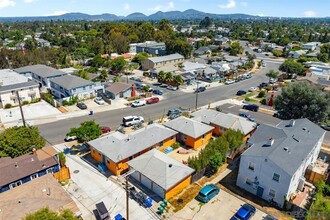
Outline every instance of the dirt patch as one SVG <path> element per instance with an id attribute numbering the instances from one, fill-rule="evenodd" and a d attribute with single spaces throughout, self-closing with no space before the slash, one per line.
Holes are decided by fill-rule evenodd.
<path id="1" fill-rule="evenodd" d="M 61 113 L 65 113 L 69 111 L 63 106 L 60 106 L 57 108 L 60 112 L 61 110 Z"/>
<path id="2" fill-rule="evenodd" d="M 252 205 L 268 214 L 273 216 L 280 220 L 290 220 L 293 218 L 292 217 L 288 215 L 283 211 L 283 212 L 275 208 L 270 206 L 269 203 L 262 199 L 261 199 L 254 195 L 236 186 L 236 181 L 238 173 L 238 168 L 235 168 L 234 170 L 223 179 L 219 182 L 221 189 L 246 202 Z"/>
<path id="3" fill-rule="evenodd" d="M 218 169 L 217 173 L 209 177 L 204 176 L 201 179 L 194 183 L 190 184 L 190 186 L 186 187 L 182 192 L 175 196 L 168 200 L 172 208 L 173 212 L 177 212 L 182 209 L 191 201 L 196 197 L 202 186 L 208 182 L 212 181 L 215 178 L 227 169 L 228 165 L 229 164 L 224 164 Z"/>

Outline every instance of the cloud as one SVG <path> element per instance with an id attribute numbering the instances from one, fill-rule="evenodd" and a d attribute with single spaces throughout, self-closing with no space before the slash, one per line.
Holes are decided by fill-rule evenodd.
<path id="1" fill-rule="evenodd" d="M 16 2 L 11 0 L 0 0 L 0 9 L 7 7 L 11 7 L 10 6 L 12 7 L 16 5 Z"/>
<path id="2" fill-rule="evenodd" d="M 219 5 L 217 6 L 223 9 L 228 9 L 236 7 L 236 1 L 234 0 L 228 0 L 227 4 L 223 5 Z"/>
<path id="3" fill-rule="evenodd" d="M 124 10 L 130 10 L 130 6 L 127 2 L 124 6 Z"/>
<path id="4" fill-rule="evenodd" d="M 305 11 L 304 13 L 304 17 L 316 17 L 317 15 L 318 14 L 314 11 Z"/>
<path id="5" fill-rule="evenodd" d="M 174 2 L 170 1 L 167 5 L 158 5 L 152 8 L 147 9 L 149 10 L 154 11 L 167 11 L 174 8 L 175 7 Z"/>
<path id="6" fill-rule="evenodd" d="M 25 3 L 32 3 L 37 1 L 39 0 L 24 0 Z"/>
<path id="7" fill-rule="evenodd" d="M 241 1 L 241 6 L 245 7 L 248 6 L 248 3 L 244 1 L 242 3 Z"/>
<path id="8" fill-rule="evenodd" d="M 57 16 L 62 15 L 70 12 L 63 10 L 58 10 L 60 11 L 55 11 L 51 14 L 44 15 L 47 16 Z"/>

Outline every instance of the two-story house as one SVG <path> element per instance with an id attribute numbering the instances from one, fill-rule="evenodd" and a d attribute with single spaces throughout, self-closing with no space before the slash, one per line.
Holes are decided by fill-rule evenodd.
<path id="1" fill-rule="evenodd" d="M 102 90 L 103 92 L 103 86 L 98 86 L 93 82 L 76 76 L 70 75 L 66 75 L 61 77 L 55 78 L 50 81 L 51 92 L 56 98 L 61 99 L 67 99 L 71 97 L 76 96 L 80 99 L 86 99 L 95 96 L 96 92 L 96 90 Z"/>
<path id="2" fill-rule="evenodd" d="M 276 126 L 264 125 L 260 125 L 252 136 L 248 141 L 249 147 L 241 156 L 238 175 L 236 184 L 241 188 L 265 200 L 277 203 L 279 207 L 283 207 L 285 200 L 289 200 L 293 194 L 300 190 L 302 190 L 305 182 L 304 174 L 308 166 L 313 164 L 318 157 L 325 133 L 320 127 L 307 119 L 296 119 L 298 120 L 283 121 Z"/>
<path id="3" fill-rule="evenodd" d="M 181 55 L 177 53 L 175 54 L 173 54 L 164 56 L 156 57 L 152 57 L 142 61 L 142 69 L 145 70 L 149 70 L 167 65 L 172 65 L 177 64 L 184 61 L 184 57 Z"/>

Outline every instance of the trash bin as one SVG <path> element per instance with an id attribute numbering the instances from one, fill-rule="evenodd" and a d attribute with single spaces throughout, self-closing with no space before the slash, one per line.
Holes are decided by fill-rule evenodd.
<path id="1" fill-rule="evenodd" d="M 149 197 L 148 197 L 145 202 L 147 207 L 150 208 L 152 205 L 152 199 Z"/>
<path id="2" fill-rule="evenodd" d="M 117 214 L 114 218 L 116 220 L 122 220 L 123 218 L 121 214 Z"/>
<path id="3" fill-rule="evenodd" d="M 89 115 L 93 115 L 93 111 L 91 109 Z"/>

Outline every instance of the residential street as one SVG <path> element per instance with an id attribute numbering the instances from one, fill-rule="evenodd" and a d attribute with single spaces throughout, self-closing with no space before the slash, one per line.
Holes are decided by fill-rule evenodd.
<path id="1" fill-rule="evenodd" d="M 136 108 L 126 108 L 97 113 L 91 116 L 85 116 L 62 120 L 52 123 L 44 124 L 37 126 L 40 128 L 41 134 L 50 144 L 55 144 L 62 143 L 66 134 L 72 127 L 79 126 L 80 123 L 87 120 L 94 120 L 102 125 L 110 126 L 112 128 L 116 129 L 121 123 L 122 118 L 129 115 L 140 115 L 144 117 L 146 121 L 160 118 L 167 113 L 168 109 L 175 107 L 180 107 L 186 109 L 191 109 L 195 108 L 196 94 L 189 94 L 179 91 L 169 92 L 166 96 L 166 98 L 159 103 L 153 105 Z M 202 106 L 222 100 L 230 98 L 236 95 L 236 92 L 241 89 L 247 90 L 248 88 L 257 86 L 262 82 L 267 82 L 269 78 L 264 75 L 272 69 L 277 70 L 280 64 L 278 62 L 274 63 L 271 61 L 267 61 L 267 65 L 258 73 L 251 78 L 231 85 L 221 85 L 218 87 L 208 89 L 204 92 L 198 94 L 198 106 Z"/>

